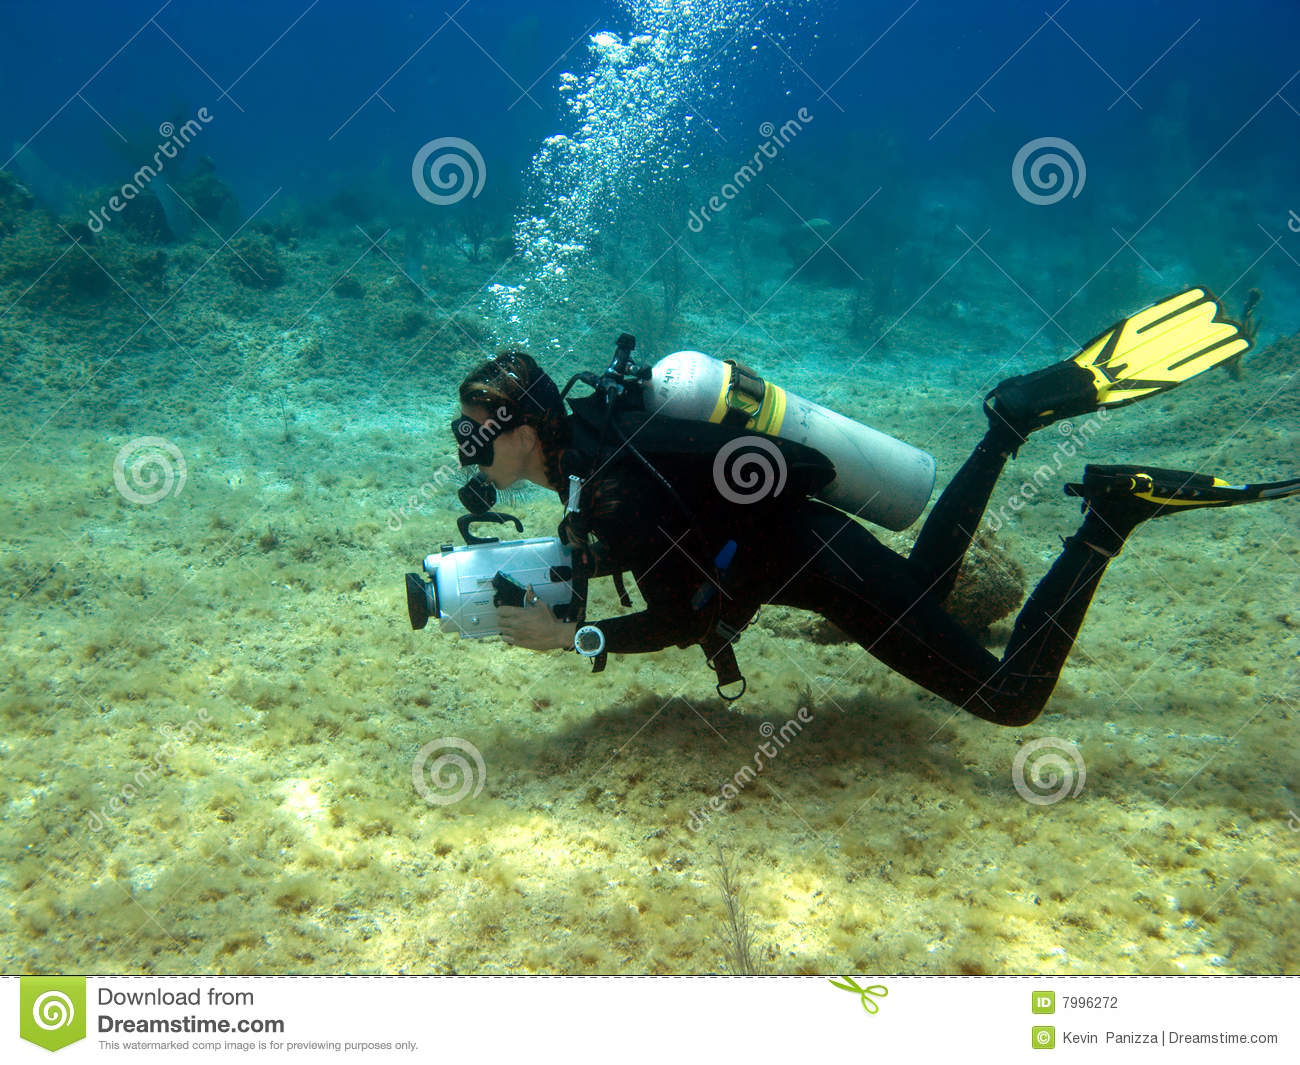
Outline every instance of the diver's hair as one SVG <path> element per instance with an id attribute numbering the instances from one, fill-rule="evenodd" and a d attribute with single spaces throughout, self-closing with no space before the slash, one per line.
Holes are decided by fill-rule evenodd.
<path id="1" fill-rule="evenodd" d="M 503 351 L 476 367 L 462 382 L 459 389 L 459 398 L 463 405 L 484 407 L 494 414 L 500 406 L 506 408 L 507 416 L 502 420 L 513 426 L 521 424 L 532 426 L 537 433 L 542 447 L 545 472 L 552 484 L 563 485 L 559 467 L 560 452 L 570 443 L 572 432 L 559 391 L 553 381 L 527 352 Z"/>

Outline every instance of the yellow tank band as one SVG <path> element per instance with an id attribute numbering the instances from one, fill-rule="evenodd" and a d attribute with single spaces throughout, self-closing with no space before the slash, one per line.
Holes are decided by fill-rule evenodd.
<path id="1" fill-rule="evenodd" d="M 758 410 L 747 423 L 747 427 L 759 432 L 775 436 L 779 435 L 780 428 L 786 411 L 786 394 L 783 389 L 765 381 L 764 395 L 762 403 Z"/>
<path id="2" fill-rule="evenodd" d="M 745 393 L 733 388 L 734 368 L 725 376 L 709 418 L 710 423 L 721 424 L 729 409 L 739 410 L 747 414 L 746 428 L 772 435 L 779 435 L 779 430 L 784 418 L 787 404 L 785 391 L 767 381 L 763 381 L 764 388 L 762 400 L 757 402 Z"/>
<path id="3" fill-rule="evenodd" d="M 762 399 L 757 400 L 748 394 L 733 392 L 730 401 L 731 406 L 747 415 L 747 423 L 757 416 L 762 408 Z"/>
<path id="4" fill-rule="evenodd" d="M 727 398 L 731 382 L 731 374 L 727 373 L 723 375 L 721 386 L 713 408 L 708 419 L 711 423 L 720 424 L 728 411 Z"/>

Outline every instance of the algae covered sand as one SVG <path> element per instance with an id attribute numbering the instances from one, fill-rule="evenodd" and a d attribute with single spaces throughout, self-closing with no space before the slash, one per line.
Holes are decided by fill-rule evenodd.
<path id="1" fill-rule="evenodd" d="M 169 252 L 150 322 L 113 294 L 54 290 L 21 300 L 4 320 L 3 653 L 3 958 L 8 972 L 707 972 L 725 969 L 728 945 L 717 848 L 734 864 L 761 963 L 772 972 L 1295 972 L 1300 806 L 1296 793 L 1299 544 L 1294 506 L 1259 506 L 1154 523 L 1138 532 L 1106 578 L 1052 703 L 1029 729 L 997 730 L 931 697 L 797 611 L 766 608 L 737 647 L 750 692 L 728 713 L 697 648 L 617 658 L 597 677 L 573 659 L 408 629 L 401 575 L 456 533 L 450 421 L 458 379 L 482 355 L 468 282 L 448 249 L 422 295 L 380 254 L 349 268 L 365 241 L 346 230 L 261 235 L 283 266 L 280 285 L 251 288 L 229 255 L 198 238 Z M 1000 342 L 944 299 L 895 330 L 890 347 L 829 388 L 816 354 L 843 345 L 849 302 L 793 287 L 765 311 L 765 331 L 736 332 L 723 298 L 692 296 L 662 343 L 744 355 L 762 374 L 934 452 L 944 482 L 981 430 L 980 397 L 1004 368 Z M 1239 382 L 1219 372 L 1165 399 L 1114 415 L 1041 491 L 1030 475 L 1058 452 L 1046 433 L 1011 466 L 993 503 L 1013 516 L 991 535 L 1032 584 L 1078 517 L 1057 486 L 1090 461 L 1160 460 L 1272 478 L 1293 473 L 1298 427 L 1294 341 L 1252 356 Z M 1087 779 L 1076 796 L 1047 806 L 1022 800 L 1010 776 L 1019 749 L 1045 736 L 1077 744 Z M 413 764 L 428 743 L 463 740 L 482 755 L 459 802 L 425 801 L 462 788 L 456 773 L 414 781 Z M 550 535 L 560 513 L 540 492 L 510 502 L 530 535 Z M 969 357 L 939 368 L 923 353 L 965 337 Z M 1230 450 L 1204 443 L 1204 427 L 1237 415 Z M 603 584 L 593 617 L 619 609 Z"/>

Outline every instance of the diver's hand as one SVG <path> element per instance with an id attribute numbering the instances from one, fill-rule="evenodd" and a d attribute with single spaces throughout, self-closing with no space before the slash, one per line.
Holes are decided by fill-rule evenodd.
<path id="1" fill-rule="evenodd" d="M 568 649 L 572 647 L 576 625 L 560 621 L 554 614 L 550 606 L 539 599 L 529 585 L 525 598 L 526 606 L 521 608 L 505 606 L 497 608 L 503 642 L 509 645 L 535 650 Z"/>

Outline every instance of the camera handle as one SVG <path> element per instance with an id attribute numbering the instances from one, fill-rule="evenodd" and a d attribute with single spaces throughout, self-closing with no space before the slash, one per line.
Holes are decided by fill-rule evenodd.
<path id="1" fill-rule="evenodd" d="M 471 545 L 497 542 L 499 537 L 482 537 L 472 534 L 469 530 L 470 526 L 479 522 L 490 522 L 500 524 L 511 522 L 515 525 L 516 531 L 522 533 L 523 529 L 522 522 L 515 515 L 493 512 L 488 512 L 481 514 L 467 514 L 460 516 L 457 520 L 457 527 L 466 543 Z"/>

